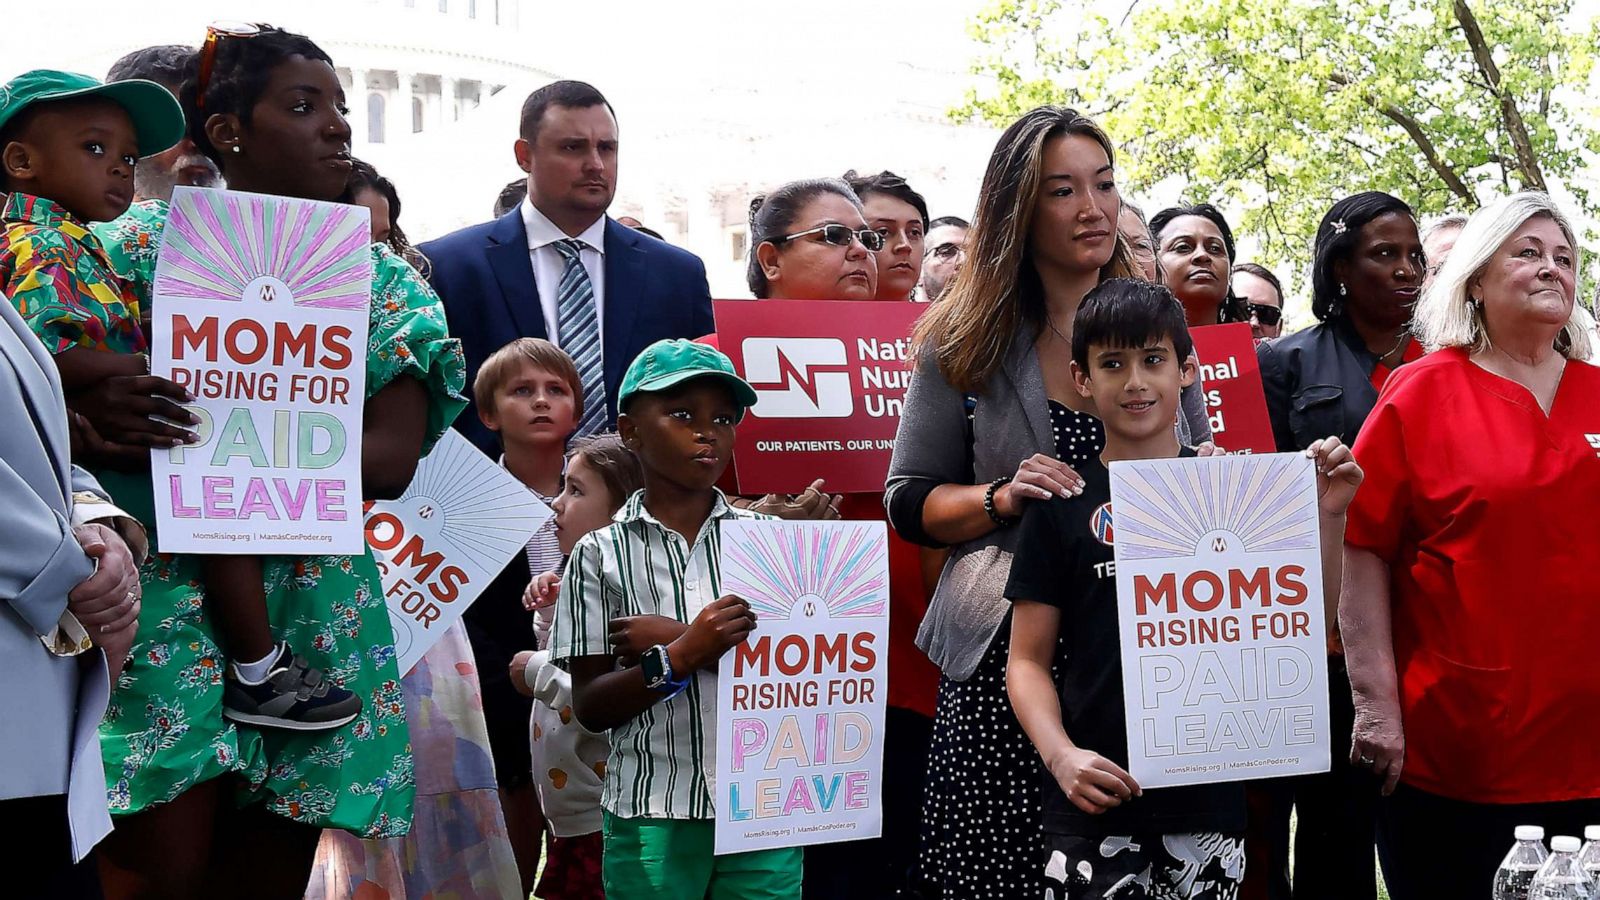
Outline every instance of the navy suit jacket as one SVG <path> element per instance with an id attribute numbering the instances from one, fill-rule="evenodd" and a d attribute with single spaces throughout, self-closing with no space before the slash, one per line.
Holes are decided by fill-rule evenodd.
<path id="1" fill-rule="evenodd" d="M 554 339 L 547 335 L 520 209 L 514 209 L 497 220 L 463 229 L 420 246 L 431 265 L 430 281 L 444 303 L 452 335 L 461 340 L 467 364 L 468 394 L 479 367 L 494 351 L 520 336 Z M 619 224 L 607 217 L 604 235 L 603 353 L 608 422 L 615 424 L 617 394 L 625 369 L 644 348 L 661 339 L 702 337 L 715 330 L 705 266 L 696 255 Z M 455 427 L 492 458 L 502 452 L 498 437 L 482 425 L 473 405 L 456 420 Z"/>

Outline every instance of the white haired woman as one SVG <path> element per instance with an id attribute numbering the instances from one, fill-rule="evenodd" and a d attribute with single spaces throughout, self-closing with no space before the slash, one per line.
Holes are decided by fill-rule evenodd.
<path id="1" fill-rule="evenodd" d="M 1357 713 L 1351 757 L 1384 779 L 1377 840 L 1386 882 L 1394 899 L 1484 896 L 1517 824 L 1543 824 L 1549 833 L 1574 834 L 1600 819 L 1600 682 L 1593 674 L 1594 638 L 1600 627 L 1600 582 L 1593 577 L 1594 547 L 1589 520 L 1600 507 L 1600 369 L 1584 364 L 1592 345 L 1575 302 L 1579 253 L 1571 224 L 1546 194 L 1523 192 L 1498 200 L 1473 215 L 1415 313 L 1420 338 L 1436 352 L 1393 373 L 1354 446 L 1368 477 L 1348 516 L 1346 566 L 1340 618 Z"/>

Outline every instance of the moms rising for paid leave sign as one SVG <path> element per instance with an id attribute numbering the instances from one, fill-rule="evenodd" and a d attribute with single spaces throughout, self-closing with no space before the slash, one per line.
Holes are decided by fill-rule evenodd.
<path id="1" fill-rule="evenodd" d="M 1297 453 L 1115 462 L 1110 468 L 1118 611 L 1130 773 L 1145 788 L 1228 781 L 1327 771 L 1330 764 L 1329 710 L 1318 509 L 1313 461 Z"/>
<path id="2" fill-rule="evenodd" d="M 755 633 L 720 659 L 717 682 L 715 853 L 720 854 L 879 837 L 882 829 L 883 738 L 887 696 L 888 572 L 886 524 L 879 522 L 728 522 L 721 526 L 723 589 L 746 599 L 759 618 Z"/>
<path id="3" fill-rule="evenodd" d="M 822 476 L 830 493 L 882 492 L 911 370 L 909 361 L 911 327 L 926 306 L 909 302 L 764 300 L 715 302 L 719 345 L 757 393 L 758 401 L 737 429 L 734 462 L 740 493 L 798 492 Z"/>
<path id="4" fill-rule="evenodd" d="M 361 448 L 371 277 L 370 219 L 363 207 L 238 192 L 180 187 L 175 191 L 154 276 L 151 371 L 187 389 L 197 400 L 186 408 L 198 417 L 198 444 L 151 453 L 159 549 L 165 553 L 358 554 L 364 551 L 362 531 Z"/>

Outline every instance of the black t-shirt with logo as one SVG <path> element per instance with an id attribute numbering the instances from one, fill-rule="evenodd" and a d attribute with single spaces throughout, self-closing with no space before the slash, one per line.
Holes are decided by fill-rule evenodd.
<path id="1" fill-rule="evenodd" d="M 1109 474 L 1096 455 L 1077 470 L 1086 482 L 1081 496 L 1030 502 L 1023 516 L 1005 597 L 1049 604 L 1062 611 L 1055 674 L 1064 728 L 1076 746 L 1096 752 L 1126 769 L 1128 758 L 1113 549 L 1114 527 L 1110 505 Z M 1066 796 L 1051 774 L 1041 766 L 1044 781 L 1043 820 L 1046 833 L 1094 836 L 1125 835 L 1140 833 L 1239 832 L 1245 827 L 1243 788 L 1237 783 L 1146 789 L 1142 795 L 1097 816 L 1082 812 Z M 1180 456 L 1193 457 L 1195 451 L 1183 447 Z"/>

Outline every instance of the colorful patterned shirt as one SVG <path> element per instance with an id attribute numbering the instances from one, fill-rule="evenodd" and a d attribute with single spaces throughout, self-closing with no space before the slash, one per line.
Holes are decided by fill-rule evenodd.
<path id="1" fill-rule="evenodd" d="M 711 512 L 692 544 L 660 523 L 644 506 L 642 490 L 631 496 L 608 527 L 582 537 L 567 562 L 548 654 L 552 661 L 563 664 L 575 657 L 610 655 L 608 621 L 619 616 L 658 615 L 688 623 L 721 594 L 720 527 L 724 521 L 773 518 L 730 506 L 719 491 Z M 611 752 L 605 771 L 602 807 L 616 816 L 706 820 L 712 817 L 717 689 L 716 668 L 697 671 L 685 690 L 610 730 Z"/>
<path id="2" fill-rule="evenodd" d="M 120 278 L 96 235 L 49 199 L 18 192 L 9 196 L 0 212 L 0 289 L 53 355 L 77 347 L 120 353 L 138 353 L 148 347 L 139 323 L 140 306 L 131 290 Z"/>

